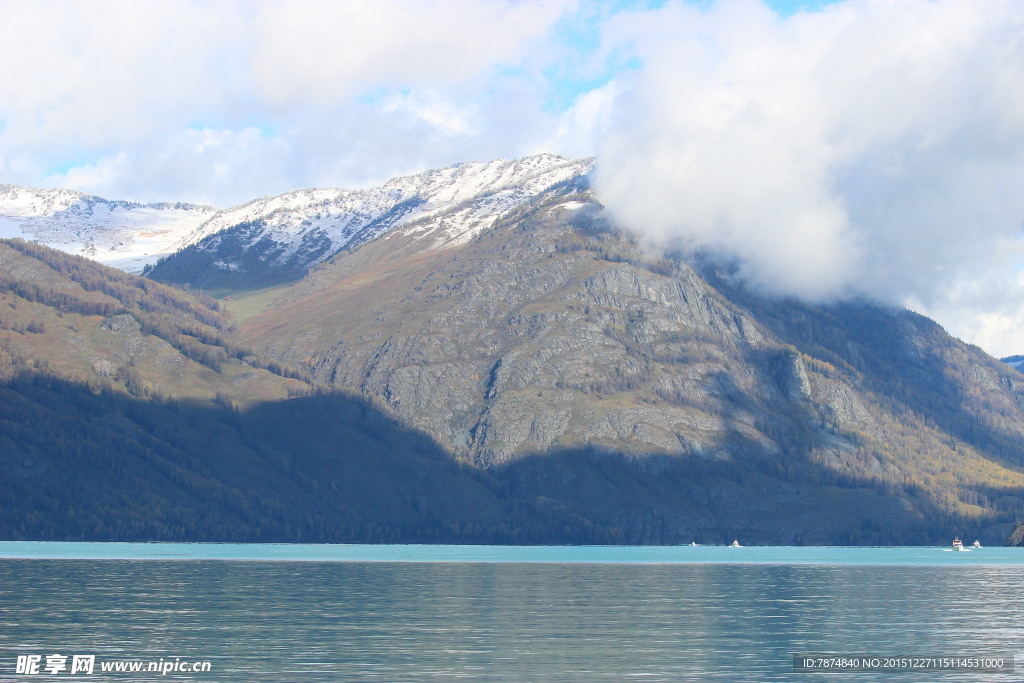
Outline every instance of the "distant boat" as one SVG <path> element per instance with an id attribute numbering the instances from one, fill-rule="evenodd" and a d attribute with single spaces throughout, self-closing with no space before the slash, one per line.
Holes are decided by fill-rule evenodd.
<path id="1" fill-rule="evenodd" d="M 964 550 L 962 541 L 956 536 L 952 544 L 952 550 L 956 551 L 960 551 Z"/>
<path id="2" fill-rule="evenodd" d="M 698 546 L 698 545 L 695 541 L 691 541 L 690 546 Z"/>
<path id="3" fill-rule="evenodd" d="M 737 539 L 734 539 L 734 540 L 730 546 L 735 548 L 742 547 L 739 543 Z"/>
<path id="4" fill-rule="evenodd" d="M 982 548 L 982 546 L 979 540 L 975 540 L 973 544 L 973 547 L 976 548 Z"/>

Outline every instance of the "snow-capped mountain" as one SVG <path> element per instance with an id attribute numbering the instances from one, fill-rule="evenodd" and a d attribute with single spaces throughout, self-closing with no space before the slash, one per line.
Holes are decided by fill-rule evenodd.
<path id="1" fill-rule="evenodd" d="M 1019 371 L 1024 372 L 1024 355 L 1017 355 L 1013 356 L 1007 357 L 1000 359 L 1005 363 L 1010 366 Z"/>
<path id="2" fill-rule="evenodd" d="M 431 246 L 460 244 L 492 225 L 504 214 L 551 187 L 588 173 L 593 160 L 571 160 L 548 153 L 515 160 L 465 163 L 390 180 L 380 187 L 358 190 L 334 189 L 307 189 L 259 199 L 226 210 L 181 203 L 145 204 L 110 200 L 70 190 L 42 190 L 0 184 L 0 238 L 20 237 L 136 273 L 163 260 L 152 273 L 159 279 L 208 285 L 233 274 L 254 281 L 295 278 L 343 248 L 370 241 L 401 225 Z"/>
<path id="3" fill-rule="evenodd" d="M 242 278 L 250 283 L 295 278 L 345 247 L 367 242 L 401 226 L 427 240 L 430 247 L 461 243 L 495 223 L 501 216 L 547 189 L 589 172 L 593 160 L 572 160 L 546 153 L 510 161 L 472 162 L 394 179 L 377 188 L 358 190 L 330 189 L 308 189 L 260 199 L 215 214 L 180 242 L 181 251 L 161 263 L 150 273 L 157 279 L 209 286 Z"/>
<path id="4" fill-rule="evenodd" d="M 18 237 L 37 242 L 135 273 L 179 248 L 183 239 L 217 212 L 216 208 L 182 203 L 166 203 L 146 204 L 109 200 L 70 190 L 43 190 L 0 184 L 0 238 Z"/>

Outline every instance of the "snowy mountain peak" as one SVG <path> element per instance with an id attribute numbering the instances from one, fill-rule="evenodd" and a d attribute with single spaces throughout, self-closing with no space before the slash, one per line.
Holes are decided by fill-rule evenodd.
<path id="1" fill-rule="evenodd" d="M 372 220 L 396 205 L 411 200 L 424 200 L 422 209 L 409 214 L 403 222 L 420 219 L 427 214 L 448 208 L 484 193 L 507 187 L 521 186 L 535 192 L 543 186 L 554 184 L 556 176 L 562 179 L 589 172 L 593 160 L 572 160 L 550 154 L 539 154 L 510 161 L 501 159 L 488 162 L 469 162 L 392 179 L 380 187 L 360 190 L 314 188 L 294 191 L 272 197 L 261 198 L 218 213 L 182 241 L 182 247 L 231 227 L 255 221 L 263 221 L 275 227 L 275 233 L 306 233 L 303 224 L 309 221 L 328 233 L 335 232 L 334 241 L 347 242 L 346 233 L 362 223 L 361 218 Z"/>
<path id="2" fill-rule="evenodd" d="M 282 277 L 294 278 L 345 247 L 361 244 L 393 231 L 404 232 L 426 239 L 425 249 L 463 242 L 490 226 L 504 214 L 551 187 L 588 173 L 594 164 L 592 159 L 573 160 L 545 153 L 519 159 L 464 163 L 393 179 L 376 188 L 357 190 L 331 189 L 306 189 L 261 199 L 217 213 L 181 241 L 182 251 L 153 270 L 154 277 L 209 286 L 220 279 L 212 269 L 244 279 L 248 274 L 262 280 L 275 279 L 267 273 L 272 270 Z"/>
<path id="3" fill-rule="evenodd" d="M 146 204 L 122 201 L 113 201 L 67 189 L 39 189 L 0 184 L 0 238 L 20 237 L 130 271 L 137 271 L 161 257 L 174 251 L 181 238 L 216 212 L 215 208 L 181 203 Z"/>
<path id="4" fill-rule="evenodd" d="M 0 184 L 0 238 L 21 237 L 134 272 L 188 247 L 217 256 L 212 263 L 224 271 L 240 272 L 252 267 L 248 260 L 301 272 L 345 247 L 369 241 L 403 225 L 433 246 L 463 242 L 495 222 L 501 215 L 548 188 L 591 171 L 593 159 L 568 159 L 552 154 L 538 154 L 518 159 L 463 163 L 392 179 L 377 188 L 356 190 L 321 188 L 299 190 L 256 200 L 224 210 L 181 203 L 144 204 L 110 200 L 70 190 L 43 190 Z"/>
<path id="5" fill-rule="evenodd" d="M 1013 355 L 1015 356 L 1005 357 L 1000 360 L 1011 367 L 1019 371 L 1024 372 L 1024 355 Z"/>
<path id="6" fill-rule="evenodd" d="M 0 183 L 0 206 L 5 214 L 12 216 L 20 216 L 29 217 L 50 214 L 65 210 L 79 202 L 98 199 L 73 190 L 61 189 L 54 189 L 46 190 L 22 187 Z"/>

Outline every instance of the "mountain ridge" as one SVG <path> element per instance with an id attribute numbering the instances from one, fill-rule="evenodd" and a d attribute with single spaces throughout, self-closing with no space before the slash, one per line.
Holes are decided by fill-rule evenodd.
<path id="1" fill-rule="evenodd" d="M 401 179 L 407 186 L 358 216 L 343 206 L 316 225 L 301 218 L 332 195 L 307 190 L 234 216 L 255 218 L 207 235 L 209 251 L 192 245 L 151 270 L 194 287 L 269 286 L 258 309 L 235 323 L 214 302 L 18 242 L 1 243 L 0 366 L 19 367 L 3 389 L 17 419 L 31 420 L 26 401 L 59 406 L 65 395 L 101 414 L 105 405 L 128 430 L 96 433 L 97 445 L 124 439 L 143 461 L 154 448 L 191 473 L 195 486 L 245 496 L 240 481 L 253 480 L 252 498 L 269 511 L 293 507 L 303 533 L 288 534 L 289 518 L 238 505 L 224 509 L 249 538 L 328 539 L 331 525 L 347 530 L 338 539 L 671 543 L 742 536 L 751 542 L 930 542 L 953 533 L 1003 541 L 1024 511 L 1024 382 L 1017 371 L 960 342 L 923 316 L 861 300 L 823 305 L 763 297 L 738 281 L 730 263 L 699 253 L 651 255 L 609 217 L 586 179 L 590 161 L 543 157 L 460 166 Z M 226 456 L 203 454 L 207 446 L 170 406 L 188 400 L 192 417 L 222 436 Z M 301 412 L 300 403 L 348 424 L 284 423 Z M 44 437 L 11 417 L 2 428 L 42 445 Z M 287 495 L 271 483 L 274 467 L 292 474 Z M 490 169 L 485 177 L 445 186 L 460 169 L 463 176 Z M 55 412 L 49 417 L 71 432 L 84 426 Z M 293 252 L 271 238 L 300 236 Z M 374 453 L 393 430 L 392 453 Z M 230 471 L 235 457 L 254 474 Z M 328 225 L 346 240 L 336 243 L 324 231 Z M 346 456 L 346 439 L 365 445 Z M 343 490 L 347 500 L 330 500 L 329 490 Z M 441 505 L 444 490 L 462 492 Z M 65 528 L 51 515 L 48 530 Z"/>
<path id="2" fill-rule="evenodd" d="M 647 483 L 658 471 L 730 472 L 737 467 L 789 482 L 784 487 L 841 485 L 877 491 L 909 523 L 931 506 L 948 514 L 970 514 L 1006 526 L 1024 505 L 1024 388 L 1015 371 L 947 335 L 936 323 L 916 314 L 860 301 L 824 306 L 763 298 L 732 282 L 729 267 L 697 257 L 653 258 L 609 222 L 588 189 L 566 187 L 550 191 L 465 243 L 434 250 L 421 250 L 416 232 L 398 227 L 384 238 L 335 255 L 288 288 L 264 312 L 242 321 L 240 338 L 283 363 L 303 365 L 318 382 L 375 397 L 407 423 L 428 433 L 458 455 L 488 470 L 534 472 L 530 486 L 543 486 L 545 453 L 581 451 L 631 458 Z"/>
<path id="3" fill-rule="evenodd" d="M 217 214 L 187 237 L 188 245 L 145 272 L 156 280 L 208 287 L 264 285 L 296 279 L 337 252 L 387 235 L 394 227 L 416 225 L 420 233 L 432 235 L 436 246 L 468 239 L 497 220 L 499 216 L 551 186 L 585 174 L 592 166 L 592 160 L 576 160 L 545 154 L 510 161 L 474 162 L 392 179 L 380 187 L 363 190 L 303 190 L 254 201 Z"/>
<path id="4" fill-rule="evenodd" d="M 71 190 L 44 190 L 0 184 L 0 238 L 25 238 L 132 272 L 138 272 L 147 264 L 176 250 L 182 235 L 198 226 L 217 211 L 212 207 L 178 202 L 145 203 L 107 199 Z"/>
<path id="5" fill-rule="evenodd" d="M 496 212 L 523 199 L 511 195 L 535 192 L 541 186 L 552 184 L 586 172 L 593 165 L 593 159 L 569 159 L 546 153 L 510 160 L 499 159 L 486 162 L 467 162 L 391 179 L 382 185 L 365 189 L 309 188 L 258 198 L 224 209 L 181 202 L 142 202 L 108 199 L 69 189 L 40 189 L 0 184 L 0 237 L 28 239 L 132 272 L 147 270 L 182 250 L 201 243 L 198 251 L 215 251 L 222 241 L 240 237 L 246 248 L 263 240 L 275 244 L 275 259 L 287 259 L 300 251 L 298 270 L 304 270 L 343 247 L 374 239 L 397 223 L 423 220 L 485 195 L 506 195 L 477 219 L 487 221 Z M 212 259 L 208 266 L 229 271 L 240 265 L 226 257 Z M 463 221 L 471 225 L 474 217 L 466 215 Z"/>

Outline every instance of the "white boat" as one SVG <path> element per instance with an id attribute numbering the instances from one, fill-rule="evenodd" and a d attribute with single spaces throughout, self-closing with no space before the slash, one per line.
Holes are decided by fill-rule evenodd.
<path id="1" fill-rule="evenodd" d="M 739 543 L 737 539 L 734 539 L 734 540 L 730 546 L 735 548 L 742 547 Z"/>
<path id="2" fill-rule="evenodd" d="M 953 540 L 952 546 L 952 550 L 956 551 L 960 551 L 964 550 L 962 541 L 958 537 Z"/>
<path id="3" fill-rule="evenodd" d="M 698 546 L 698 545 L 695 541 L 691 541 L 690 546 Z"/>
<path id="4" fill-rule="evenodd" d="M 979 540 L 975 540 L 973 544 L 973 547 L 978 549 L 982 548 L 982 546 Z"/>

